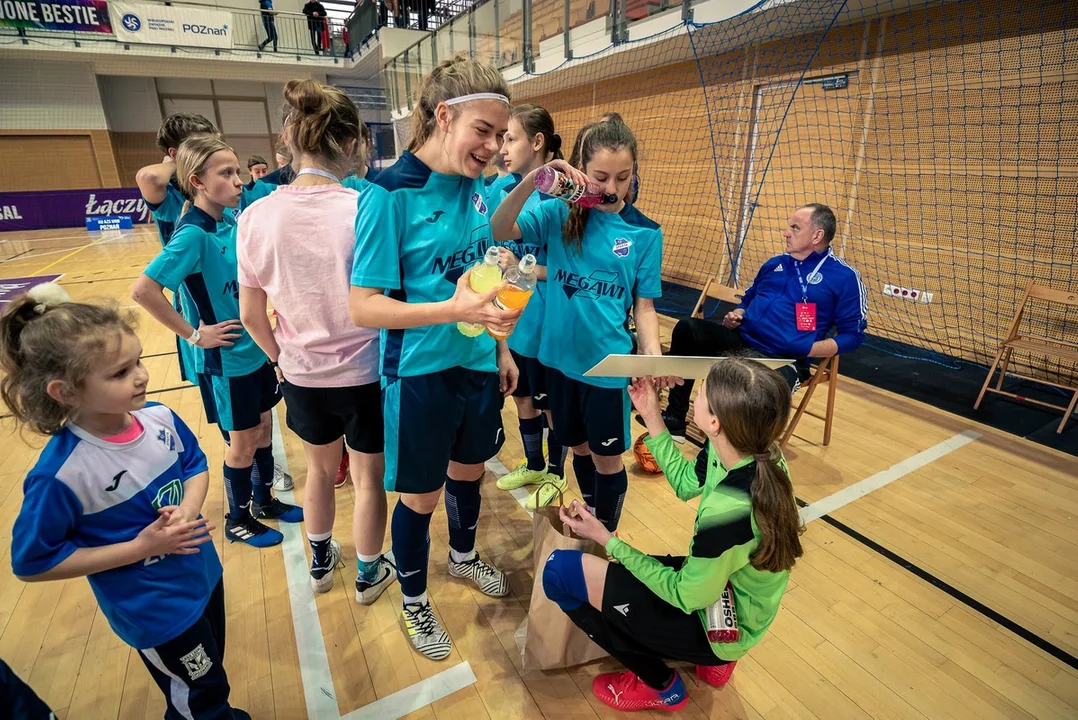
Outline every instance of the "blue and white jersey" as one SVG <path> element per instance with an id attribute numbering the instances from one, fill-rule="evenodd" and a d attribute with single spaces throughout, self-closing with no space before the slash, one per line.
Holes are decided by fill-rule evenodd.
<path id="1" fill-rule="evenodd" d="M 111 443 L 70 424 L 51 438 L 24 482 L 22 506 L 13 527 L 11 557 L 15 576 L 34 576 L 54 568 L 80 548 L 100 547 L 134 540 L 140 532 L 159 517 L 158 508 L 181 503 L 185 481 L 207 470 L 207 460 L 187 426 L 166 406 L 151 402 L 133 414 L 144 427 L 141 436 L 127 443 Z M 196 554 L 159 556 L 87 576 L 102 611 L 118 636 L 134 648 L 153 648 L 178 636 L 202 615 L 211 593 L 222 577 L 222 567 L 212 543 L 203 543 Z"/>

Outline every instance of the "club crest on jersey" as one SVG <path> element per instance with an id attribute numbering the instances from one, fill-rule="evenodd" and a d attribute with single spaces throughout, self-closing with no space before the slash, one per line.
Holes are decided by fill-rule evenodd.
<path id="1" fill-rule="evenodd" d="M 821 283 L 823 279 L 822 273 L 816 272 L 809 277 L 807 281 L 809 285 L 816 285 Z"/>
<path id="2" fill-rule="evenodd" d="M 163 444 L 168 451 L 175 451 L 176 447 L 176 441 L 174 436 L 170 430 L 166 429 L 161 429 L 156 439 Z"/>
<path id="3" fill-rule="evenodd" d="M 487 215 L 487 206 L 481 194 L 477 192 L 478 193 L 473 193 L 472 200 L 473 204 L 478 212 L 483 215 Z"/>
<path id="4" fill-rule="evenodd" d="M 614 255 L 620 258 L 628 257 L 632 243 L 632 242 L 624 238 L 617 238 L 614 242 L 612 249 Z"/>
<path id="5" fill-rule="evenodd" d="M 205 676 L 212 669 L 213 663 L 205 651 L 203 645 L 199 644 L 196 648 L 189 653 L 181 657 L 181 661 L 189 677 L 193 681 Z"/>
<path id="6" fill-rule="evenodd" d="M 159 491 L 153 502 L 154 507 L 159 510 L 164 507 L 179 505 L 182 501 L 184 496 L 183 483 L 178 479 L 173 479 Z"/>

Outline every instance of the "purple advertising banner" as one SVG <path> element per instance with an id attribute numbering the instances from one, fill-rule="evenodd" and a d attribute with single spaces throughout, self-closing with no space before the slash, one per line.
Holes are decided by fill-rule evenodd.
<path id="1" fill-rule="evenodd" d="M 8 27 L 63 31 L 111 33 L 112 29 L 107 3 L 103 0 L 0 0 L 0 26 Z"/>
<path id="2" fill-rule="evenodd" d="M 42 276 L 14 278 L 0 278 L 0 305 L 6 304 L 36 286 L 58 280 L 63 275 L 46 275 Z"/>
<path id="3" fill-rule="evenodd" d="M 130 216 L 135 224 L 151 222 L 151 211 L 136 188 L 0 193 L 0 232 L 19 230 L 30 230 L 72 227 L 85 227 L 87 219 L 100 216 Z"/>

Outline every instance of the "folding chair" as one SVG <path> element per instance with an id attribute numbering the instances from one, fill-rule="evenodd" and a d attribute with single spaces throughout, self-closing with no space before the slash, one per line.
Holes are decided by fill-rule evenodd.
<path id="1" fill-rule="evenodd" d="M 835 399 L 838 381 L 839 356 L 834 356 L 822 359 L 813 368 L 811 378 L 803 387 L 804 393 L 793 416 L 789 422 L 780 443 L 781 448 L 785 448 L 802 416 L 808 412 L 808 405 L 817 387 L 823 383 L 828 383 L 828 395 L 826 412 L 822 417 L 813 413 L 807 413 L 824 421 L 824 446 L 829 445 L 831 437 Z M 708 298 L 739 305 L 745 292 L 741 290 L 722 285 L 717 278 L 711 278 L 704 287 L 691 316 L 702 319 L 704 304 Z"/>
<path id="2" fill-rule="evenodd" d="M 978 409 L 987 391 L 1027 402 L 1063 411 L 1063 417 L 1057 428 L 1057 433 L 1061 433 L 1075 410 L 1078 399 L 1078 385 L 1065 385 L 1019 373 L 1008 369 L 1012 355 L 1015 350 L 1048 357 L 1078 366 L 1078 344 L 1064 340 L 1019 332 L 1019 326 L 1028 303 L 1031 298 L 1078 308 L 1078 293 L 1054 290 L 1031 281 L 1027 287 L 1005 338 L 999 347 L 974 406 Z M 1074 393 L 1068 406 L 1038 400 L 1002 390 L 1003 380 L 1007 375 L 1059 388 Z M 994 388 L 990 387 L 991 381 L 998 367 L 1000 373 Z"/>

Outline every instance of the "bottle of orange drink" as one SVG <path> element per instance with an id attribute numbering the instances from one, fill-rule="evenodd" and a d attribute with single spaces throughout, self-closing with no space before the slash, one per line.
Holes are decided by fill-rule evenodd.
<path id="1" fill-rule="evenodd" d="M 522 258 L 517 266 L 508 268 L 503 277 L 504 285 L 493 301 L 496 307 L 503 310 L 523 310 L 527 304 L 536 287 L 537 279 L 535 273 L 536 257 L 528 253 Z M 492 331 L 488 327 L 488 333 L 496 339 L 501 340 L 507 338 L 512 332 L 512 328 L 508 333 L 502 334 Z"/>

